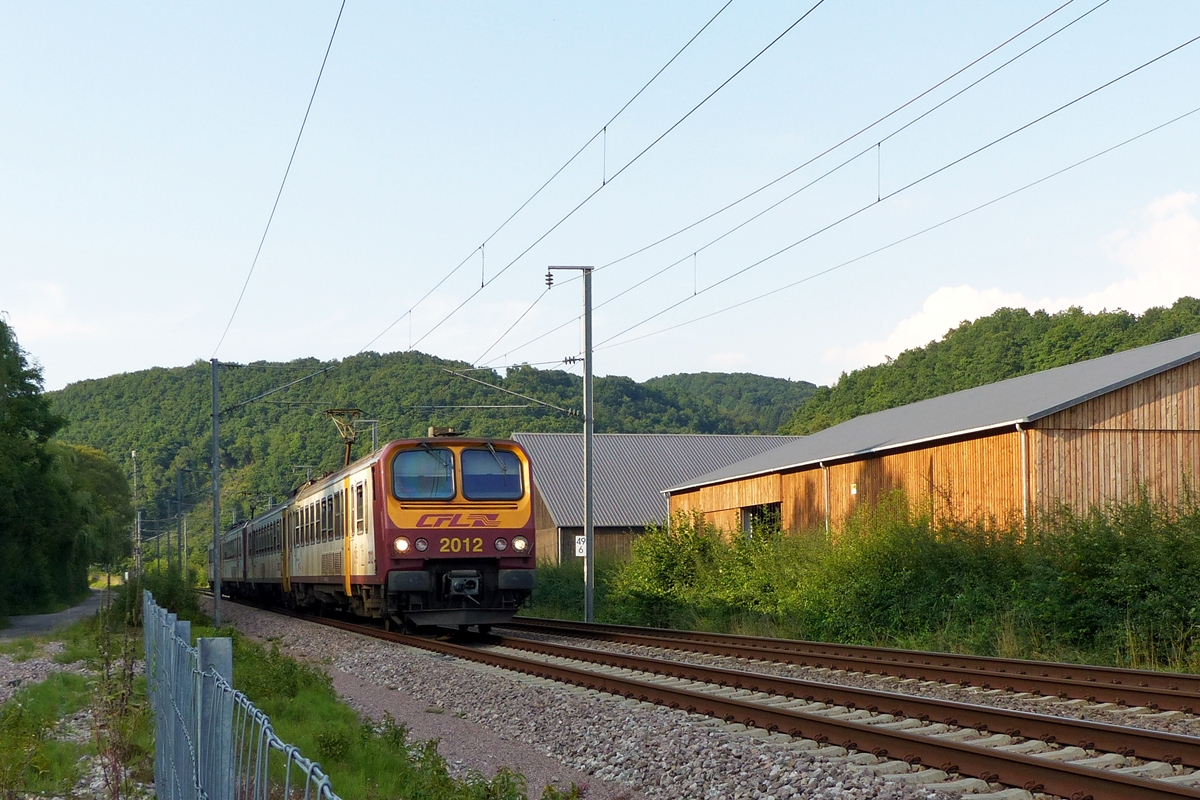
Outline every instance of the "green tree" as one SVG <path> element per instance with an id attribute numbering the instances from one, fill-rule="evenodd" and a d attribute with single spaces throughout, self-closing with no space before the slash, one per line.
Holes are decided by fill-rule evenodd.
<path id="1" fill-rule="evenodd" d="M 40 610 L 75 599 L 87 588 L 88 547 L 80 530 L 82 510 L 75 498 L 69 472 L 48 443 L 66 420 L 54 414 L 42 391 L 41 371 L 29 361 L 10 326 L 0 320 L 0 616 L 26 611 Z"/>
<path id="2" fill-rule="evenodd" d="M 1088 314 L 1076 307 L 1054 314 L 1006 308 L 972 322 L 963 322 L 939 340 L 902 353 L 892 361 L 842 374 L 835 386 L 818 388 L 781 429 L 782 433 L 809 434 L 852 418 L 933 397 L 1162 341 L 1200 331 L 1200 300 L 1183 296 L 1169 308 L 1151 308 L 1140 316 L 1119 310 Z"/>

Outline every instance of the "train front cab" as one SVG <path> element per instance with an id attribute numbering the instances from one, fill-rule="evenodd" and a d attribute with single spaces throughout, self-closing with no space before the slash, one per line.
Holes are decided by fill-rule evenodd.
<path id="1" fill-rule="evenodd" d="M 530 464 L 526 453 L 512 441 L 436 439 L 416 442 L 401 442 L 380 461 L 381 485 L 386 494 L 380 545 L 386 563 L 387 615 L 394 621 L 417 627 L 437 625 L 486 626 L 507 622 L 528 598 L 534 586 L 536 570 Z"/>

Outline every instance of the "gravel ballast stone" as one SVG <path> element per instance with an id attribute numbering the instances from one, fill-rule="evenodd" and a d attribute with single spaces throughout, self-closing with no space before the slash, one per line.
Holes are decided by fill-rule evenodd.
<path id="1" fill-rule="evenodd" d="M 894 784 L 837 757 L 827 757 L 795 745 L 758 738 L 754 730 L 735 733 L 719 721 L 585 690 L 339 630 L 231 603 L 222 603 L 223 617 L 245 634 L 260 640 L 276 640 L 288 654 L 325 666 L 342 698 L 363 715 L 379 720 L 385 711 L 409 725 L 414 738 L 440 738 L 440 751 L 456 769 L 475 769 L 490 777 L 500 765 L 527 775 L 531 797 L 538 797 L 544 784 L 586 786 L 586 798 L 679 798 L 785 800 L 793 798 L 875 798 L 897 800 L 954 796 L 932 791 L 929 787 Z"/>

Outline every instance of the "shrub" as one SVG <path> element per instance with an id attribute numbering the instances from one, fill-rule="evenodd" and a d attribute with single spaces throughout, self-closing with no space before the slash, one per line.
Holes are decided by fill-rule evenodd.
<path id="1" fill-rule="evenodd" d="M 1029 523 L 971 523 L 935 517 L 897 493 L 875 506 L 861 509 L 831 536 L 820 530 L 790 534 L 759 525 L 752 536 L 718 531 L 701 516 L 676 515 L 667 527 L 652 529 L 635 541 L 631 559 L 612 567 L 605 577 L 606 603 L 597 603 L 597 617 L 606 621 L 972 652 L 1189 669 L 1200 668 L 1200 506 L 1190 497 L 1174 508 L 1145 499 L 1095 509 L 1084 516 L 1059 508 Z M 561 588 L 541 594 L 541 614 L 555 616 L 554 600 L 566 598 L 565 587 L 580 586 L 579 567 L 555 567 L 547 583 Z"/>

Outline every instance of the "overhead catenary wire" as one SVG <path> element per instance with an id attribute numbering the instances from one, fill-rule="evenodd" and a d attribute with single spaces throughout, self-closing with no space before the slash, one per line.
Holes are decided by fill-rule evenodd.
<path id="1" fill-rule="evenodd" d="M 475 359 L 474 364 L 480 363 L 484 357 L 494 349 L 533 309 L 546 295 L 550 291 L 548 286 L 535 299 L 518 317 L 479 357 Z"/>
<path id="2" fill-rule="evenodd" d="M 365 350 L 390 331 L 394 326 L 407 317 L 411 318 L 412 312 L 475 256 L 476 251 L 482 253 L 486 245 L 503 230 L 599 137 L 604 137 L 606 147 L 607 128 L 617 120 L 629 107 L 640 96 L 662 75 L 731 4 L 734 0 L 728 0 L 718 10 L 638 91 L 634 93 L 608 121 L 599 129 L 490 234 L 485 238 L 481 244 L 446 274 L 399 317 L 364 346 L 360 351 Z M 481 289 L 485 287 L 487 282 L 481 277 Z M 410 336 L 409 350 L 414 346 Z M 602 179 L 602 187 L 608 180 Z"/>
<path id="3" fill-rule="evenodd" d="M 752 198 L 876 127 L 960 75 L 1072 4 L 1076 0 L 1069 0 L 987 51 L 885 114 L 800 164 L 739 198 L 672 233 L 596 268 L 599 271 L 623 262 L 662 244 L 710 220 Z M 902 130 L 984 80 L 1059 34 L 1110 1 L 1102 0 L 1097 5 L 983 76 L 905 125 Z M 895 135 L 896 131 L 880 140 L 885 141 Z"/>
<path id="4" fill-rule="evenodd" d="M 1071 5 L 1076 0 L 1068 0 L 1038 19 L 882 116 L 797 166 L 715 211 L 659 239 L 598 267 L 598 271 L 614 266 L 663 244 L 747 201 L 864 134 L 955 78 Z M 776 202 L 768 206 L 691 253 L 664 267 L 598 304 L 597 309 L 602 307 L 684 262 L 759 218 L 826 178 L 844 168 L 894 136 L 947 104 L 967 91 L 1065 31 L 1107 4 L 1111 0 L 1101 0 L 1097 4 L 954 93 L 902 126 Z M 578 320 L 577 316 L 513 349 L 520 350 L 556 332 Z M 563 285 L 580 278 L 574 276 L 563 280 Z M 882 199 L 881 187 L 877 187 L 877 200 Z"/>
<path id="5" fill-rule="evenodd" d="M 527 400 L 536 404 L 557 410 L 571 416 L 577 416 L 579 412 L 545 402 L 533 397 L 519 393 L 514 391 L 479 379 L 454 370 L 443 368 L 443 371 L 460 378 L 491 388 L 495 390 Z"/>
<path id="6" fill-rule="evenodd" d="M 437 330 L 471 301 L 574 215 L 603 190 L 690 117 L 816 10 L 826 0 L 818 0 L 810 8 L 688 111 L 615 172 L 608 180 L 589 194 L 503 267 L 482 286 L 474 290 L 461 302 L 441 318 L 410 346 L 414 347 Z"/>
<path id="7" fill-rule="evenodd" d="M 282 180 L 250 268 L 239 294 L 233 310 L 220 338 L 210 358 L 215 358 L 225 339 L 236 316 L 254 272 L 279 203 L 314 101 L 340 22 L 347 0 L 342 0 L 328 44 L 298 133 Z"/>
<path id="8" fill-rule="evenodd" d="M 784 247 L 730 274 L 668 306 L 598 343 L 598 347 L 650 321 L 743 274 L 846 222 L 896 196 L 911 189 L 1051 117 L 1104 90 L 1200 40 L 1200 36 L 1195 36 L 1180 44 L 1026 123 L 886 194 L 876 200 L 870 202 Z"/>
<path id="9" fill-rule="evenodd" d="M 602 349 L 610 349 L 664 333 L 717 316 L 782 292 L 861 261 L 929 233 L 1053 179 L 1200 112 L 1199 106 L 1169 120 L 1040 178 L 946 219 L 858 256 L 806 276 L 800 279 L 752 297 L 685 321 L 621 341 L 605 344 Z"/>

